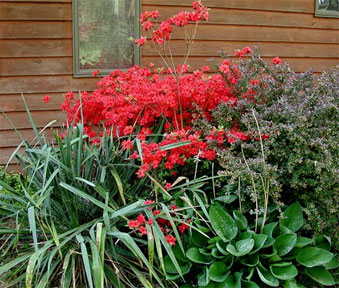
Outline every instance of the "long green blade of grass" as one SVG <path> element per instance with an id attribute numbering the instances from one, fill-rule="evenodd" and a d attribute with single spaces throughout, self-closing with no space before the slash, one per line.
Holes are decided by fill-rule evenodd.
<path id="1" fill-rule="evenodd" d="M 84 239 L 81 234 L 78 234 L 76 237 L 78 242 L 79 242 L 81 249 L 82 256 L 83 262 L 85 269 L 87 280 L 88 284 L 90 288 L 94 288 L 93 287 L 92 275 L 90 267 L 90 263 L 86 246 L 84 242 Z"/>

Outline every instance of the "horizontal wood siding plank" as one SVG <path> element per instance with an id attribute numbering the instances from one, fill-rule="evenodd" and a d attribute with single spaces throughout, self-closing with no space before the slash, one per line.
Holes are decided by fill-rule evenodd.
<path id="1" fill-rule="evenodd" d="M 35 123 L 37 127 L 43 128 L 45 126 L 52 120 L 57 120 L 57 122 L 53 124 L 53 127 L 59 127 L 65 122 L 66 116 L 64 112 L 60 111 L 32 111 L 31 113 Z M 29 119 L 26 112 L 13 112 L 11 113 L 7 113 L 7 115 L 11 120 L 16 128 L 18 129 L 31 128 L 31 123 L 30 125 Z M 3 114 L 0 114 L 0 136 L 2 134 L 1 130 L 8 130 L 12 129 L 12 127 Z"/>
<path id="2" fill-rule="evenodd" d="M 14 152 L 17 147 L 0 147 L 0 165 L 4 166 L 8 164 L 9 159 Z M 18 165 L 18 171 L 20 171 L 19 167 L 20 168 L 21 166 L 19 165 L 19 161 L 14 157 L 9 164 L 11 167 L 15 165 Z M 19 155 L 23 155 L 25 150 L 25 148 L 21 147 L 17 153 Z"/>
<path id="3" fill-rule="evenodd" d="M 12 163 L 14 164 L 10 164 L 7 166 L 7 170 L 5 171 L 9 172 L 20 173 L 24 173 L 24 172 L 21 166 L 18 164 Z M 0 164 L 1 166 L 5 167 L 5 164 Z"/>
<path id="4" fill-rule="evenodd" d="M 297 72 L 303 72 L 310 68 L 315 72 L 320 72 L 334 68 L 335 66 L 339 64 L 339 59 L 307 58 L 280 58 L 285 62 L 289 62 L 293 70 Z M 206 57 L 191 57 L 187 63 L 191 66 L 191 71 L 198 69 L 205 65 L 210 65 L 210 58 Z M 159 57 L 145 56 L 143 59 L 143 65 L 146 65 L 151 62 L 155 64 L 156 67 L 163 67 L 165 66 L 162 61 Z M 174 57 L 174 63 L 177 65 L 183 63 L 183 57 Z M 272 58 L 263 57 L 267 62 L 271 64 Z M 217 62 L 221 62 L 221 60 L 217 58 Z"/>
<path id="5" fill-rule="evenodd" d="M 36 2 L 40 3 L 38 2 L 49 3 L 70 3 L 73 1 L 71 0 L 3 0 L 3 2 L 15 2 L 19 3 L 24 2 Z"/>
<path id="6" fill-rule="evenodd" d="M 1 131 L 0 134 L 1 135 L 0 140 L 0 147 L 16 147 L 20 144 L 22 140 L 21 139 L 14 130 L 7 130 L 5 131 Z M 21 136 L 22 138 L 26 140 L 29 144 L 34 145 L 37 143 L 33 129 L 20 129 L 22 130 L 18 130 L 18 132 Z M 43 136 L 48 141 L 53 141 L 54 139 L 52 131 L 57 132 L 57 128 L 53 129 L 44 129 Z"/>
<path id="7" fill-rule="evenodd" d="M 72 74 L 72 57 L 66 57 L 64 58 L 18 58 L 20 59 L 12 58 L 0 59 L 0 75 L 5 76 L 31 75 L 68 75 Z"/>
<path id="8" fill-rule="evenodd" d="M 220 25 L 204 24 L 199 26 L 196 38 L 196 40 L 217 40 L 240 41 L 252 41 L 285 42 L 321 43 L 339 43 L 339 35 L 338 31 L 334 30 L 307 29 L 303 28 L 267 27 L 243 26 L 231 25 Z M 172 39 L 183 39 L 182 31 L 174 28 Z"/>
<path id="9" fill-rule="evenodd" d="M 329 58 L 339 58 L 339 44 L 314 44 L 288 43 L 266 42 L 240 42 L 218 41 L 207 41 L 199 40 L 195 41 L 191 49 L 191 55 L 198 56 L 219 56 L 222 50 L 226 51 L 229 55 L 233 55 L 234 49 L 240 49 L 246 46 L 248 46 L 254 49 L 258 49 L 261 56 L 273 57 L 277 56 L 284 57 L 306 57 Z M 171 40 L 171 51 L 173 55 L 178 56 L 184 55 L 186 50 L 186 42 L 183 40 Z M 144 56 L 153 56 L 158 54 L 152 49 L 153 47 L 151 41 L 147 41 L 142 52 Z"/>
<path id="10" fill-rule="evenodd" d="M 330 29 L 339 29 L 339 23 L 337 19 L 331 18 L 316 18 L 311 14 L 292 13 L 286 12 L 262 11 L 241 10 L 229 9 L 221 9 L 215 8 L 210 10 L 210 15 L 208 23 L 212 24 L 251 25 L 265 26 L 288 27 L 313 28 Z M 161 20 L 167 19 L 183 9 L 182 7 L 162 6 L 150 6 L 144 5 L 142 10 L 157 10 L 161 11 Z"/>
<path id="11" fill-rule="evenodd" d="M 62 92 L 70 90 L 77 91 L 85 91 L 92 90 L 96 88 L 96 82 L 99 80 L 95 78 L 74 78 L 71 76 L 29 76 L 21 77 L 0 77 L 0 94 L 30 93 L 39 93 Z"/>
<path id="12" fill-rule="evenodd" d="M 30 111 L 35 111 L 58 110 L 65 99 L 66 92 L 62 93 L 49 93 L 51 98 L 49 103 L 45 104 L 42 99 L 47 93 L 42 93 L 32 94 L 24 93 L 25 100 L 28 104 Z M 0 110 L 7 112 L 22 111 L 26 111 L 22 98 L 21 94 L 13 94 L 9 95 L 0 95 Z"/>
<path id="13" fill-rule="evenodd" d="M 20 38 L 24 39 L 35 38 L 72 38 L 72 26 L 71 22 L 50 22 L 38 21 L 34 22 L 24 21 L 0 21 L 0 39 L 16 39 Z"/>
<path id="14" fill-rule="evenodd" d="M 246 9 L 257 10 L 280 11 L 295 12 L 310 13 L 314 12 L 314 0 L 300 0 L 296 1 L 288 0 L 257 0 L 253 1 L 243 0 L 206 0 L 202 2 L 208 7 L 225 8 Z M 168 1 L 160 0 L 143 0 L 143 5 L 154 5 L 187 6 L 191 6 L 192 0 L 166 0 Z"/>
<path id="15" fill-rule="evenodd" d="M 71 3 L 24 3 L 26 2 L 18 3 L 4 2 L 0 2 L 0 20 L 72 20 L 72 10 Z"/>
<path id="16" fill-rule="evenodd" d="M 0 57 L 38 57 L 61 56 L 72 56 L 72 39 L 51 39 L 47 40 L 33 39 L 26 40 L 22 39 L 20 40 L 0 40 Z"/>

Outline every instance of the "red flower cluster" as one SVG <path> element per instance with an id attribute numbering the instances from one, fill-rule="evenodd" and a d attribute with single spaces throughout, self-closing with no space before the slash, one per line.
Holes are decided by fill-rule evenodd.
<path id="1" fill-rule="evenodd" d="M 216 155 L 215 151 L 209 148 L 208 143 L 201 138 L 198 133 L 193 133 L 188 130 L 184 130 L 176 131 L 166 135 L 165 139 L 159 143 L 148 143 L 145 141 L 141 141 L 142 155 L 142 164 L 137 174 L 140 177 L 144 177 L 147 172 L 151 169 L 157 169 L 162 164 L 167 169 L 173 169 L 176 164 L 182 166 L 185 164 L 186 160 L 199 154 L 201 159 L 214 160 Z M 187 144 L 179 147 L 167 150 L 162 150 L 162 147 L 175 143 L 184 142 L 187 141 Z M 132 159 L 139 158 L 136 150 L 132 155 Z M 168 184 L 165 189 L 169 189 L 171 188 Z"/>
<path id="2" fill-rule="evenodd" d="M 193 9 L 194 10 L 190 12 L 186 11 L 181 11 L 177 14 L 167 20 L 163 21 L 159 24 L 157 29 L 154 29 L 154 23 L 152 23 L 152 20 L 159 18 L 160 14 L 157 10 L 153 11 L 147 11 L 141 14 L 140 19 L 143 31 L 147 31 L 153 28 L 151 37 L 153 42 L 162 45 L 166 41 L 170 39 L 170 35 L 173 31 L 172 26 L 181 27 L 188 25 L 190 23 L 196 23 L 200 21 L 207 21 L 209 16 L 207 8 L 199 1 L 195 1 L 192 5 Z M 142 37 L 139 39 L 135 39 L 132 41 L 140 46 L 146 42 L 146 37 Z"/>
<path id="3" fill-rule="evenodd" d="M 51 98 L 50 95 L 46 95 L 42 98 L 43 100 L 43 102 L 47 104 L 48 103 L 49 103 Z"/>
<path id="4" fill-rule="evenodd" d="M 149 208 L 149 210 L 153 210 L 152 212 L 155 217 L 158 224 L 162 232 L 166 233 L 165 238 L 168 244 L 172 246 L 176 246 L 176 238 L 171 235 L 173 228 L 169 220 L 163 218 L 160 216 L 164 213 L 159 210 L 154 210 L 154 207 Z M 127 224 L 130 229 L 136 229 L 142 235 L 147 235 L 147 231 L 146 224 L 152 227 L 153 223 L 152 219 L 150 217 L 146 222 L 146 218 L 143 214 L 139 214 L 135 220 L 129 220 Z M 187 224 L 191 223 L 189 219 L 186 224 L 183 223 L 177 226 L 182 235 L 183 233 L 190 228 Z M 177 205 L 171 205 L 170 208 L 173 212 L 171 212 L 172 217 L 174 215 L 174 211 L 177 209 Z M 146 200 L 144 205 L 151 205 L 156 202 L 150 200 Z"/>
<path id="5" fill-rule="evenodd" d="M 177 82 L 174 76 L 170 75 L 166 75 L 164 70 L 158 71 L 152 71 L 148 68 L 142 68 L 135 66 L 126 72 L 120 71 L 114 71 L 108 76 L 101 79 L 98 83 L 98 88 L 91 94 L 84 92 L 81 94 L 84 123 L 88 128 L 88 134 L 94 135 L 90 128 L 103 123 L 106 127 L 114 127 L 114 132 L 119 131 L 119 135 L 125 135 L 130 133 L 130 129 L 136 124 L 146 128 L 149 127 L 155 127 L 160 119 L 166 119 L 166 127 L 175 130 L 183 128 L 178 122 L 180 118 L 179 109 L 179 98 L 181 104 L 185 126 L 191 124 L 196 107 L 197 107 L 206 114 L 206 118 L 210 118 L 210 111 L 222 102 L 236 101 L 222 75 L 217 75 L 205 76 L 206 68 L 200 70 L 193 74 L 185 73 L 179 78 L 179 91 Z M 81 117 L 79 106 L 80 100 L 73 101 L 73 93 L 67 93 L 65 102 L 62 104 L 61 109 L 67 112 L 69 123 L 80 121 Z M 179 67 L 179 69 L 187 71 L 187 67 Z"/>
<path id="6" fill-rule="evenodd" d="M 279 65 L 283 63 L 282 62 L 280 58 L 278 57 L 276 57 L 272 59 L 272 63 L 275 65 Z"/>
<path id="7" fill-rule="evenodd" d="M 240 50 L 240 49 L 235 50 L 234 55 L 236 57 L 243 57 L 247 54 L 252 53 L 252 49 L 249 47 L 248 46 L 244 47 L 244 48 Z"/>

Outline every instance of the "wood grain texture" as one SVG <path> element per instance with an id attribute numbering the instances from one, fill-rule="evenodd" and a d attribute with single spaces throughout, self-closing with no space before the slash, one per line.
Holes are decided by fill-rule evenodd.
<path id="1" fill-rule="evenodd" d="M 97 79 L 93 78 L 74 78 L 71 76 L 25 76 L 21 77 L 17 76 L 18 77 L 0 77 L 0 94 L 30 93 L 39 93 L 43 92 L 48 93 L 53 92 L 76 91 L 87 91 L 95 89 L 96 85 Z"/>
<path id="2" fill-rule="evenodd" d="M 260 55 L 270 57 L 274 57 L 278 55 L 281 57 L 302 57 L 309 58 L 307 57 L 328 58 L 339 58 L 339 44 L 324 44 L 310 43 L 306 45 L 302 43 L 274 42 L 244 42 L 222 41 L 208 41 L 198 40 L 192 46 L 191 55 L 198 56 L 216 57 L 220 55 L 220 51 L 224 50 L 229 55 L 233 55 L 234 49 L 240 49 L 246 46 L 248 46 L 259 51 Z M 186 47 L 186 42 L 183 40 L 172 40 L 171 45 L 171 53 L 176 56 L 181 56 L 185 55 Z M 156 55 L 152 44 L 149 40 L 143 48 L 143 56 L 149 56 Z"/>
<path id="3" fill-rule="evenodd" d="M 15 147 L 0 147 L 0 165 L 5 166 L 9 160 L 10 156 L 11 156 L 15 149 Z M 18 164 L 17 158 L 16 160 L 14 157 L 10 163 L 13 165 Z M 23 153 L 24 151 L 24 149 L 20 149 L 19 152 L 19 153 Z M 8 171 L 13 171 L 10 166 L 10 170 Z M 17 168 L 19 168 L 18 166 Z"/>
<path id="4" fill-rule="evenodd" d="M 29 21 L 0 21 L 0 39 L 12 39 L 45 38 L 72 38 L 72 26 L 71 22 L 67 22 L 37 21 L 33 22 Z"/>
<path id="5" fill-rule="evenodd" d="M 212 8 L 209 12 L 209 19 L 208 23 L 212 24 L 239 25 L 273 26 L 276 27 L 290 27 L 309 28 L 332 29 L 339 29 L 339 24 L 338 19 L 330 18 L 316 18 L 311 14 L 305 14 L 289 12 L 273 11 L 261 11 L 244 9 L 238 10 L 227 8 Z M 184 8 L 182 7 L 143 5 L 143 11 L 150 10 L 156 10 L 161 11 L 161 20 L 167 19 L 180 11 Z M 187 10 L 190 11 L 189 6 Z"/>
<path id="6" fill-rule="evenodd" d="M 232 25 L 221 25 L 203 24 L 198 27 L 196 39 L 201 40 L 238 41 L 250 41 L 287 42 L 320 43 L 339 43 L 339 32 L 335 30 L 307 29 L 303 28 L 271 27 L 244 26 Z M 182 31 L 174 28 L 172 39 L 184 39 Z"/>
<path id="7" fill-rule="evenodd" d="M 321 72 L 325 70 L 329 70 L 339 64 L 339 59 L 331 59 L 325 58 L 327 59 L 317 58 L 288 58 L 282 57 L 282 62 L 289 62 L 292 68 L 297 72 L 301 72 L 305 71 L 310 68 L 315 72 Z M 208 57 L 191 57 L 187 63 L 191 66 L 191 71 L 193 71 L 200 68 L 204 65 L 209 65 L 211 64 Z M 150 62 L 154 63 L 156 67 L 164 67 L 162 60 L 157 57 L 148 56 L 143 58 L 143 66 Z M 174 63 L 177 65 L 183 63 L 183 57 L 174 57 Z M 267 62 L 271 64 L 272 58 L 263 57 Z M 222 61 L 220 59 L 216 59 L 217 63 Z"/>
<path id="8" fill-rule="evenodd" d="M 246 9 L 254 10 L 277 11 L 297 12 L 306 13 L 314 13 L 314 0 L 300 0 L 296 1 L 288 0 L 276 0 L 272 1 L 268 0 L 206 0 L 202 2 L 208 7 L 213 8 L 223 8 Z M 192 0 L 166 0 L 168 1 L 160 0 L 143 0 L 143 5 L 158 5 L 185 6 L 191 6 Z"/>
<path id="9" fill-rule="evenodd" d="M 61 58 L 14 58 L 0 59 L 0 75 L 4 76 L 33 75 L 72 75 L 72 57 L 63 57 Z"/>
<path id="10" fill-rule="evenodd" d="M 72 39 L 50 39 L 46 40 L 36 39 L 29 39 L 11 40 L 5 39 L 7 40 L 0 40 L 0 57 L 14 58 L 15 57 L 35 57 L 72 56 Z"/>
<path id="11" fill-rule="evenodd" d="M 47 93 L 37 93 L 33 94 L 25 93 L 24 96 L 29 107 L 30 111 L 39 111 L 58 110 L 65 99 L 66 92 L 59 93 L 48 93 L 51 97 L 49 103 L 45 104 L 42 99 Z M 21 94 L 11 94 L 9 95 L 0 95 L 0 110 L 5 112 L 26 111 L 22 98 Z"/>
<path id="12" fill-rule="evenodd" d="M 5 130 L 7 131 L 2 131 L 2 137 L 0 137 L 0 147 L 17 147 L 22 141 L 21 139 L 14 130 Z M 24 139 L 31 145 L 35 145 L 37 143 L 33 129 L 21 129 L 17 131 L 21 136 Z M 45 129 L 43 132 L 43 137 L 45 137 L 46 141 L 52 142 L 54 139 L 53 134 L 53 130 L 56 134 L 58 130 L 57 126 L 56 128 L 49 129 Z"/>
<path id="13" fill-rule="evenodd" d="M 9 2 L 13 3 L 14 2 L 18 3 L 27 2 L 34 2 L 41 3 L 39 2 L 46 3 L 70 3 L 73 1 L 71 0 L 1 0 L 4 2 Z"/>
<path id="14" fill-rule="evenodd" d="M 57 122 L 53 124 L 53 127 L 58 127 L 64 123 L 66 119 L 65 113 L 61 111 L 32 111 L 31 113 L 35 123 L 37 127 L 44 128 L 51 120 L 57 120 Z M 14 125 L 17 129 L 31 128 L 31 123 L 30 125 L 29 119 L 26 112 L 12 112 L 6 114 L 11 120 Z M 0 114 L 0 130 L 11 130 L 12 126 L 3 114 Z"/>
<path id="15" fill-rule="evenodd" d="M 21 2 L 17 3 L 5 2 L 0 2 L 0 20 L 72 20 L 72 10 L 71 3 L 29 3 Z"/>
<path id="16" fill-rule="evenodd" d="M 32 75 L 72 75 L 72 57 L 63 57 L 61 58 L 14 58 L 0 59 L 0 75 L 5 76 Z"/>

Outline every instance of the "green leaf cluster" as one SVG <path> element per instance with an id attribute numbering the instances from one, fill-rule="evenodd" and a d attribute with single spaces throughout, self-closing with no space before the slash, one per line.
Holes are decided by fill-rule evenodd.
<path id="1" fill-rule="evenodd" d="M 283 217 L 276 221 L 266 224 L 260 233 L 254 233 L 253 226 L 249 224 L 245 216 L 239 210 L 234 210 L 230 215 L 224 207 L 217 203 L 211 205 L 208 216 L 211 229 L 205 227 L 205 231 L 211 238 L 195 234 L 187 251 L 185 263 L 188 283 L 181 287 L 215 287 L 219 288 L 238 287 L 305 287 L 334 286 L 336 282 L 336 275 L 335 270 L 339 266 L 334 254 L 330 252 L 330 240 L 326 237 L 312 239 L 302 236 L 297 232 L 303 227 L 304 219 L 300 204 L 295 202 L 284 210 Z"/>

